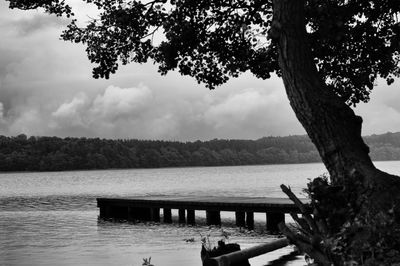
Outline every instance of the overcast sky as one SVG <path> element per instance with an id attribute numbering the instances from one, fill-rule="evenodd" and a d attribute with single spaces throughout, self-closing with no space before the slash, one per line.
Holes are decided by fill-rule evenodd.
<path id="1" fill-rule="evenodd" d="M 162 77 L 157 72 L 156 66 L 149 64 L 144 65 L 132 64 L 122 68 L 108 80 L 96 80 L 91 77 L 91 65 L 87 59 L 83 46 L 69 43 L 59 40 L 59 36 L 67 21 L 43 14 L 37 11 L 27 12 L 16 10 L 9 10 L 6 1 L 0 1 L 0 135 L 16 135 L 21 133 L 38 136 L 125 138 L 177 140 L 205 140 L 217 138 L 255 139 L 265 136 L 281 136 L 305 133 L 290 107 L 284 92 L 282 81 L 276 77 L 266 81 L 257 79 L 250 74 L 243 74 L 239 79 L 233 79 L 225 85 L 211 92 L 191 78 L 172 73 Z M 400 82 L 396 81 L 394 85 L 387 87 L 384 82 L 380 82 L 373 92 L 370 103 L 361 105 L 354 110 L 364 118 L 363 135 L 400 131 Z"/>

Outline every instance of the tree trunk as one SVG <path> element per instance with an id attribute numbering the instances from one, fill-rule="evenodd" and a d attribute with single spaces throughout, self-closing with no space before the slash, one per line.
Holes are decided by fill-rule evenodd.
<path id="1" fill-rule="evenodd" d="M 379 199 L 374 204 L 376 208 L 389 208 L 390 203 L 399 203 L 400 187 L 400 178 L 383 172 L 375 168 L 369 156 L 369 149 L 361 137 L 362 118 L 356 115 L 350 107 L 345 103 L 327 86 L 317 70 L 307 39 L 304 12 L 304 0 L 273 0 L 274 10 L 274 17 L 270 34 L 277 41 L 279 52 L 279 62 L 286 91 L 292 107 L 297 117 L 307 132 L 312 141 L 316 145 L 323 162 L 328 170 L 333 184 L 344 184 L 349 178 L 362 175 L 365 188 L 374 189 L 370 197 Z M 396 213 L 400 213 L 399 207 Z"/>

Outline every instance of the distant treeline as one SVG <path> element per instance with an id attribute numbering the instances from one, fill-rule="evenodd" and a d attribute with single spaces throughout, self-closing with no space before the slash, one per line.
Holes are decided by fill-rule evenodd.
<path id="1" fill-rule="evenodd" d="M 314 146 L 307 136 L 267 137 L 256 140 L 222 140 L 218 139 L 207 141 L 184 142 L 168 141 L 132 140 L 115 140 L 92 138 L 28 137 L 22 134 L 15 137 L 0 136 L 0 171 L 49 171 L 95 169 L 126 168 L 147 168 L 193 166 L 218 166 L 264 164 L 299 163 L 320 162 L 320 158 Z M 388 133 L 380 135 L 375 135 L 363 137 L 370 147 L 373 160 L 400 160 L 400 133 Z"/>

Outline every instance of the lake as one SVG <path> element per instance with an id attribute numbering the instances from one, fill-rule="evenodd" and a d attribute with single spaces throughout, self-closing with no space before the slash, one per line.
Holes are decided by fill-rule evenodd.
<path id="1" fill-rule="evenodd" d="M 202 167 L 87 171 L 23 173 L 0 173 L 0 265 L 127 265 L 131 266 L 142 265 L 143 258 L 153 257 L 151 261 L 156 266 L 188 265 L 201 266 L 200 252 L 202 236 L 209 236 L 211 243 L 221 239 L 222 234 L 229 234 L 228 242 L 237 242 L 244 248 L 269 241 L 273 238 L 265 233 L 265 214 L 255 214 L 256 226 L 254 231 L 241 230 L 235 227 L 233 213 L 222 213 L 222 228 L 206 226 L 202 212 L 197 226 L 183 226 L 176 223 L 172 224 L 141 223 L 135 224 L 98 221 L 98 210 L 96 206 L 96 197 L 108 197 L 150 195 L 176 195 L 270 197 L 280 197 L 284 196 L 279 187 L 281 183 L 289 185 L 299 196 L 308 179 L 316 177 L 326 171 L 322 164 L 292 164 L 287 165 L 238 166 L 232 167 Z M 288 247 L 250 260 L 251 266 L 266 265 L 268 261 L 276 259 L 292 250 Z M 380 169 L 400 175 L 400 161 L 376 162 Z M 304 261 L 300 258 L 285 265 L 304 265 Z"/>

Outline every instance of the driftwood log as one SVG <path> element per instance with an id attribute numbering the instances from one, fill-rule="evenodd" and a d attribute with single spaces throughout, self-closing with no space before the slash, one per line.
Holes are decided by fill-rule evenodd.
<path id="1" fill-rule="evenodd" d="M 222 255 L 231 253 L 236 251 L 240 251 L 240 245 L 236 243 L 232 243 L 226 244 L 223 240 L 219 240 L 221 241 L 218 241 L 218 246 L 213 248 L 212 250 L 207 250 L 202 244 L 201 254 L 201 258 L 204 266 L 206 263 L 207 259 L 220 256 Z M 235 263 L 231 264 L 231 266 L 251 266 L 246 258 L 245 260 L 239 261 Z"/>

